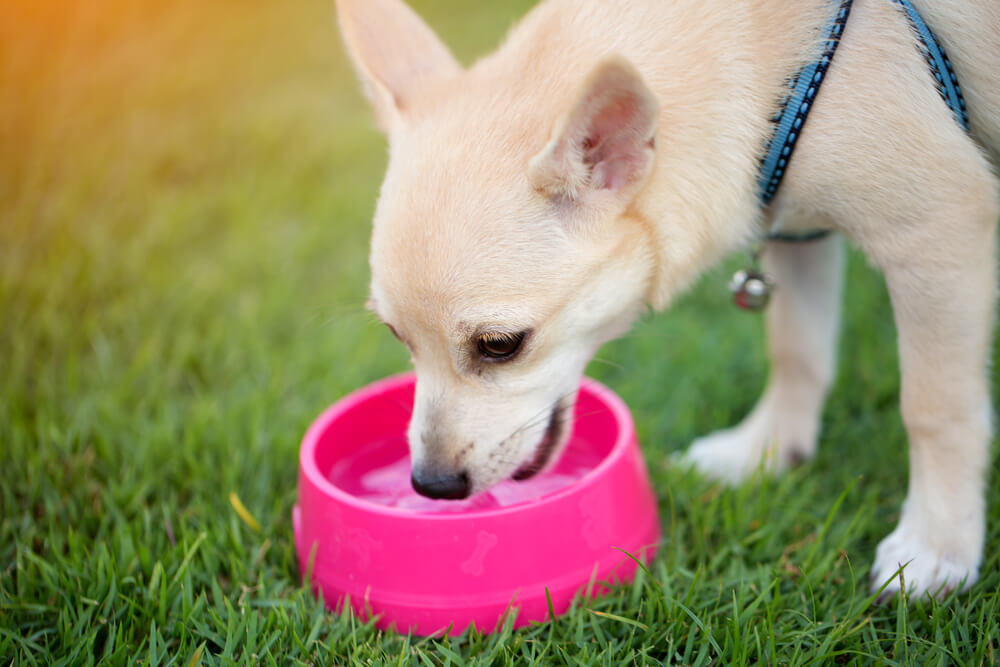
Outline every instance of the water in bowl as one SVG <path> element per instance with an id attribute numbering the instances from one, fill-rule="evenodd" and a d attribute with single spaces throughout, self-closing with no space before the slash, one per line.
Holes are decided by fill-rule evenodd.
<path id="1" fill-rule="evenodd" d="M 355 497 L 385 506 L 425 513 L 446 513 L 489 510 L 531 501 L 553 493 L 568 486 L 582 477 L 600 462 L 601 454 L 585 440 L 575 436 L 556 465 L 547 472 L 523 481 L 508 480 L 500 483 L 485 492 L 463 500 L 433 500 L 417 494 L 412 488 L 410 481 L 411 467 L 405 438 L 393 438 L 370 444 L 335 462 L 327 476 L 333 484 Z"/>

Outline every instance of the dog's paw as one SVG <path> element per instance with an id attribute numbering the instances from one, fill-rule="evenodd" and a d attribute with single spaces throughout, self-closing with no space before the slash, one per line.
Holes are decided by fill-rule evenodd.
<path id="1" fill-rule="evenodd" d="M 733 484 L 739 483 L 759 472 L 771 474 L 778 473 L 812 458 L 815 451 L 815 426 L 787 415 L 779 424 L 767 406 L 759 406 L 741 424 L 733 428 L 718 431 L 696 440 L 679 460 L 693 467 L 706 476 Z"/>
<path id="2" fill-rule="evenodd" d="M 766 443 L 749 439 L 738 427 L 715 432 L 707 436 L 697 439 L 679 459 L 680 463 L 693 467 L 705 476 L 736 485 L 762 468 L 767 471 L 774 471 L 773 447 L 768 449 Z"/>
<path id="3" fill-rule="evenodd" d="M 873 593 L 885 586 L 879 599 L 885 600 L 891 598 L 905 588 L 908 595 L 917 597 L 927 595 L 940 598 L 960 586 L 964 591 L 978 579 L 979 553 L 974 540 L 941 541 L 957 551 L 942 551 L 930 546 L 911 529 L 902 524 L 879 544 L 871 573 L 871 588 Z"/>

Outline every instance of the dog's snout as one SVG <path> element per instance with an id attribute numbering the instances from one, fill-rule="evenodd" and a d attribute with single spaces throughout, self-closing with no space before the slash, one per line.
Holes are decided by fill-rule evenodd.
<path id="1" fill-rule="evenodd" d="M 442 474 L 437 472 L 422 470 L 415 468 L 411 476 L 411 483 L 416 492 L 426 497 L 434 499 L 447 499 L 454 500 L 466 498 L 469 494 L 470 489 L 469 476 L 465 470 L 455 473 L 448 473 Z"/>

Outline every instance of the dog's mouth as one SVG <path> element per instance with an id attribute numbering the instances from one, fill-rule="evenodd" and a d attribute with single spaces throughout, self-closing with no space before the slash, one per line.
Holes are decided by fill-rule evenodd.
<path id="1" fill-rule="evenodd" d="M 523 481 L 531 478 L 541 471 L 549 461 L 559 442 L 565 425 L 562 415 L 563 411 L 558 401 L 551 412 L 547 428 L 543 437 L 537 447 L 532 459 L 517 469 L 510 478 L 516 481 Z"/>

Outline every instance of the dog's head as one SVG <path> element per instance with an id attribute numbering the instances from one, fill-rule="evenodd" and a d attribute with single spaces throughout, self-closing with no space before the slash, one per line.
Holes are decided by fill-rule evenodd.
<path id="1" fill-rule="evenodd" d="M 653 270 L 648 228 L 630 209 L 652 166 L 658 105 L 636 71 L 626 61 L 612 58 L 596 62 L 588 75 L 575 75 L 572 65 L 553 76 L 515 71 L 494 59 L 465 72 L 422 20 L 398 0 L 337 0 L 344 39 L 379 122 L 389 138 L 390 160 L 375 215 L 370 258 L 372 274 L 370 307 L 410 350 L 418 381 L 409 432 L 414 487 L 426 496 L 456 498 L 479 492 L 506 478 L 527 479 L 555 461 L 568 438 L 577 388 L 585 366 L 601 344 L 625 331 L 642 309 Z"/>

